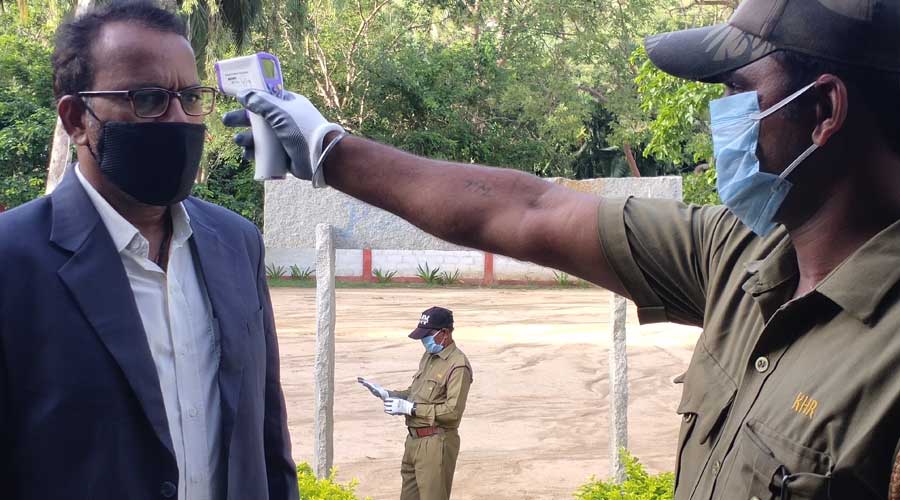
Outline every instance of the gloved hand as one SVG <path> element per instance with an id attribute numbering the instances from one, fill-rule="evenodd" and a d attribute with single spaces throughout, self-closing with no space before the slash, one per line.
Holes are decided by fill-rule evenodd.
<path id="1" fill-rule="evenodd" d="M 282 99 L 262 91 L 248 90 L 238 95 L 238 101 L 248 110 L 261 116 L 272 128 L 291 160 L 290 171 L 294 176 L 304 180 L 311 180 L 314 187 L 322 187 L 326 185 L 321 165 L 323 157 L 323 141 L 327 133 L 334 131 L 345 134 L 341 126 L 327 121 L 305 96 L 285 91 Z M 235 110 L 224 115 L 222 120 L 224 125 L 231 127 L 249 126 L 250 122 L 245 110 Z M 250 130 L 236 134 L 234 141 L 240 146 L 245 147 L 244 158 L 253 158 L 253 139 Z"/>
<path id="2" fill-rule="evenodd" d="M 384 412 L 390 415 L 412 415 L 414 403 L 400 398 L 388 398 L 384 400 Z"/>
<path id="3" fill-rule="evenodd" d="M 358 377 L 357 381 L 365 387 L 375 396 L 383 400 L 387 399 L 389 395 L 387 391 L 379 385 L 368 381 L 362 377 Z"/>

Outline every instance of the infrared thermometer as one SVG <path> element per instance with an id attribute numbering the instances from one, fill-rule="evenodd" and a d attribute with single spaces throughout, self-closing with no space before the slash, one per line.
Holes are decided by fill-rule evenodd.
<path id="1" fill-rule="evenodd" d="M 274 55 L 262 52 L 256 54 L 217 61 L 214 66 L 220 91 L 227 95 L 236 96 L 243 90 L 253 90 L 264 91 L 281 99 L 284 93 L 283 80 L 279 60 Z M 255 170 L 254 179 L 260 181 L 265 180 L 284 179 L 289 170 L 290 160 L 268 123 L 260 116 L 248 111 L 254 143 L 254 156 Z"/>

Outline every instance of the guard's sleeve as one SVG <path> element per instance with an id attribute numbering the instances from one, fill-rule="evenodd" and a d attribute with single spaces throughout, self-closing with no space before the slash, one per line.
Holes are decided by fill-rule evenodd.
<path id="1" fill-rule="evenodd" d="M 628 198 L 624 199 L 605 199 L 599 208 L 599 236 L 607 260 L 637 306 L 640 323 L 671 322 L 702 326 L 707 299 L 707 290 L 711 274 L 715 272 L 716 263 L 726 239 L 739 221 L 723 206 L 688 206 L 676 200 Z"/>
<path id="2" fill-rule="evenodd" d="M 411 385 L 409 388 L 402 390 L 389 390 L 387 391 L 390 397 L 404 399 L 408 400 L 411 389 Z"/>
<path id="3" fill-rule="evenodd" d="M 470 387 L 473 379 L 471 369 L 468 365 L 455 366 L 448 376 L 446 392 L 447 400 L 438 404 L 416 403 L 415 419 L 427 420 L 427 425 L 451 428 L 456 428 L 464 412 Z"/>
<path id="4" fill-rule="evenodd" d="M 409 387 L 403 390 L 392 390 L 388 389 L 388 394 L 390 397 L 403 399 L 410 400 L 412 388 L 412 381 Z M 423 355 L 420 359 L 419 366 L 413 378 L 413 382 L 417 379 L 423 374 L 426 361 L 428 357 L 427 353 L 423 353 Z"/>

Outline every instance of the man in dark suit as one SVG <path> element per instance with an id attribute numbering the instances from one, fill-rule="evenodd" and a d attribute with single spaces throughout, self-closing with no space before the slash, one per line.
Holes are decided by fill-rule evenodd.
<path id="1" fill-rule="evenodd" d="M 59 116 L 77 149 L 78 160 L 52 194 L 0 215 L 0 418 L 0 497 L 18 500 L 92 499 L 289 500 L 298 499 L 295 467 L 291 455 L 273 315 L 264 272 L 264 247 L 258 230 L 250 222 L 224 209 L 187 196 L 196 176 L 205 137 L 204 116 L 213 110 L 215 90 L 200 86 L 193 53 L 180 20 L 148 3 L 115 4 L 88 12 L 59 28 L 53 62 Z"/>

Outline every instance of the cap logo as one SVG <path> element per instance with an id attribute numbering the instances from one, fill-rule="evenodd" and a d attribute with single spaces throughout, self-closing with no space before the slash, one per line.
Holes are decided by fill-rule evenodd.
<path id="1" fill-rule="evenodd" d="M 424 325 L 428 323 L 429 319 L 429 315 L 423 314 L 422 315 L 420 319 L 420 325 Z"/>

